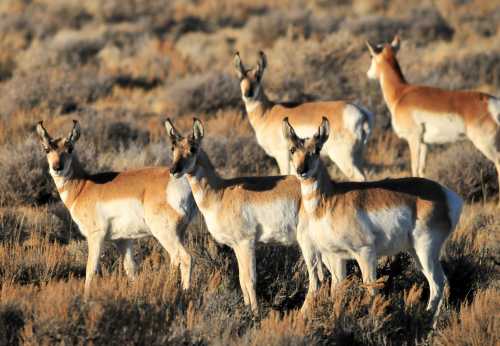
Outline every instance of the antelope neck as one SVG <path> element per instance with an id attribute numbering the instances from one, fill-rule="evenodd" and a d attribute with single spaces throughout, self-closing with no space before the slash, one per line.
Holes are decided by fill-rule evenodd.
<path id="1" fill-rule="evenodd" d="M 388 106 L 392 110 L 404 93 L 404 88 L 408 85 L 402 73 L 397 61 L 394 57 L 391 61 L 384 61 L 380 73 L 380 78 L 379 76 L 383 96 Z"/>
<path id="2" fill-rule="evenodd" d="M 200 149 L 195 166 L 195 168 L 192 172 L 187 174 L 187 178 L 192 190 L 196 202 L 200 204 L 209 195 L 218 191 L 222 185 L 222 180 L 215 170 L 206 153 Z"/>
<path id="3" fill-rule="evenodd" d="M 71 165 L 67 176 L 59 176 L 51 175 L 54 181 L 59 194 L 64 204 L 70 209 L 71 206 L 78 197 L 84 186 L 87 174 L 81 165 L 79 161 L 76 156 L 73 157 Z"/>
<path id="4" fill-rule="evenodd" d="M 266 112 L 272 105 L 272 104 L 267 97 L 264 90 L 262 86 L 259 89 L 259 93 L 256 99 L 252 100 L 244 99 L 245 107 L 250 120 L 251 121 L 255 119 L 263 116 Z"/>
<path id="5" fill-rule="evenodd" d="M 312 176 L 305 179 L 301 179 L 301 189 L 302 197 L 305 202 L 315 200 L 314 208 L 315 207 L 319 206 L 319 202 L 325 197 L 331 193 L 333 189 L 333 185 L 328 173 L 322 162 L 318 162 L 318 167 L 316 173 Z"/>

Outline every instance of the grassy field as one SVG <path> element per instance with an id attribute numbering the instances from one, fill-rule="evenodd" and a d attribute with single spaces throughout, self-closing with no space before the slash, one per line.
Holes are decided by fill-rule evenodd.
<path id="1" fill-rule="evenodd" d="M 500 6 L 497 1 L 365 0 L 310 1 L 258 0 L 184 1 L 154 0 L 2 0 L 0 10 L 0 344 L 120 344 L 371 345 L 497 345 L 500 341 L 500 214 L 495 202 L 498 191 L 494 167 L 468 142 L 432 147 L 426 174 L 458 192 L 466 201 L 460 224 L 443 248 L 442 260 L 449 282 L 447 299 L 436 330 L 432 330 L 425 309 L 428 292 L 426 280 L 406 253 L 379 261 L 380 292 L 372 300 L 361 283 L 359 267 L 349 264 L 349 277 L 331 297 L 327 278 L 318 295 L 312 316 L 304 321 L 298 312 L 307 290 L 307 274 L 298 247 L 261 246 L 257 253 L 259 316 L 254 316 L 242 303 L 235 256 L 229 248 L 217 245 L 207 231 L 202 216 L 196 217 L 183 238 L 194 259 L 193 285 L 189 291 L 182 291 L 178 273 L 169 269 L 169 257 L 154 238 L 138 241 L 133 251 L 141 266 L 137 280 L 131 282 L 126 279 L 116 248 L 109 246 L 101 259 L 101 273 L 89 302 L 83 302 L 83 283 L 87 253 L 86 243 L 62 204 L 49 174 L 44 153 L 34 132 L 36 122 L 43 119 L 50 133 L 67 134 L 74 118 L 82 124 L 82 137 L 75 148 L 88 171 L 122 170 L 169 163 L 170 148 L 161 120 L 170 115 L 181 130 L 187 130 L 194 115 L 202 119 L 206 130 L 204 146 L 222 176 L 278 174 L 277 164 L 260 149 L 245 113 L 232 63 L 233 52 L 239 50 L 245 62 L 255 62 L 258 50 L 265 50 L 269 62 L 263 82 L 270 97 L 285 101 L 344 99 L 362 104 L 375 113 L 376 124 L 365 155 L 369 179 L 410 175 L 408 146 L 394 135 L 378 84 L 366 79 L 370 58 L 363 41 L 375 43 L 389 40 L 398 32 L 402 37 L 399 61 L 408 81 L 455 89 L 476 89 L 500 96 Z M 333 177 L 344 179 L 335 166 L 328 166 Z"/>

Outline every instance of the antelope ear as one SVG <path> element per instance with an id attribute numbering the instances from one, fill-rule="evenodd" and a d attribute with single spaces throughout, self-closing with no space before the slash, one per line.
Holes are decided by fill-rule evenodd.
<path id="1" fill-rule="evenodd" d="M 164 124 L 168 136 L 173 144 L 182 137 L 175 127 L 174 126 L 170 118 L 167 118 Z"/>
<path id="2" fill-rule="evenodd" d="M 77 120 L 73 120 L 73 127 L 70 133 L 66 138 L 65 143 L 68 145 L 72 147 L 80 137 L 81 131 L 81 129 L 78 121 Z"/>
<path id="3" fill-rule="evenodd" d="M 391 43 L 391 48 L 393 49 L 394 53 L 397 53 L 399 50 L 401 41 L 399 35 L 395 35 L 395 36 L 392 42 Z"/>
<path id="4" fill-rule="evenodd" d="M 43 121 L 41 121 L 37 123 L 36 127 L 36 131 L 45 149 L 47 149 L 51 146 L 50 145 L 51 138 L 47 131 L 44 127 L 43 125 Z"/>
<path id="5" fill-rule="evenodd" d="M 373 47 L 368 41 L 365 41 L 365 43 L 368 49 L 370 54 L 372 57 L 377 55 L 374 48 Z"/>
<path id="6" fill-rule="evenodd" d="M 282 122 L 282 129 L 283 135 L 287 141 L 288 142 L 294 143 L 296 142 L 298 138 L 295 132 L 295 131 L 289 122 L 288 117 L 285 117 Z"/>
<path id="7" fill-rule="evenodd" d="M 317 142 L 316 143 L 319 148 L 321 148 L 328 139 L 330 130 L 329 127 L 329 122 L 327 118 L 323 116 L 322 121 L 322 122 L 318 129 L 318 130 L 314 136 Z"/>
<path id="8" fill-rule="evenodd" d="M 239 79 L 241 79 L 243 78 L 245 74 L 245 70 L 239 54 L 239 52 L 236 52 L 234 56 L 234 67 L 237 75 Z"/>
<path id="9" fill-rule="evenodd" d="M 192 136 L 195 141 L 199 143 L 203 138 L 204 134 L 204 129 L 202 124 L 200 120 L 196 118 L 193 118 L 193 131 Z"/>
<path id="10" fill-rule="evenodd" d="M 260 80 L 262 78 L 264 71 L 267 66 L 267 59 L 265 53 L 262 51 L 260 51 L 259 54 L 259 59 L 257 65 L 257 78 Z"/>

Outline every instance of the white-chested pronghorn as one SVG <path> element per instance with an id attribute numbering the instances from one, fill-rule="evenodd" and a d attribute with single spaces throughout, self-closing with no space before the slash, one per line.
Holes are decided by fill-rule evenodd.
<path id="1" fill-rule="evenodd" d="M 281 174 L 291 174 L 290 160 L 286 142 L 282 135 L 281 126 L 283 118 L 287 116 L 300 136 L 311 136 L 322 117 L 326 114 L 332 125 L 332 132 L 336 135 L 326 143 L 324 152 L 340 169 L 350 180 L 365 181 L 363 166 L 363 150 L 372 129 L 373 117 L 371 113 L 362 107 L 343 101 L 328 101 L 310 102 L 294 105 L 281 104 L 270 101 L 265 94 L 262 84 L 262 79 L 266 64 L 265 53 L 261 52 L 257 66 L 252 69 L 245 69 L 238 52 L 234 58 L 235 69 L 240 80 L 240 85 L 242 96 L 250 122 L 256 134 L 257 140 L 266 153 L 276 159 Z"/>
<path id="2" fill-rule="evenodd" d="M 148 168 L 125 172 L 110 172 L 90 175 L 82 167 L 73 148 L 80 135 L 80 126 L 75 120 L 73 129 L 67 138 L 51 138 L 41 122 L 37 125 L 36 129 L 46 153 L 50 172 L 62 201 L 70 212 L 71 216 L 88 242 L 88 256 L 85 283 L 85 297 L 89 296 L 93 276 L 97 270 L 99 258 L 105 241 L 113 240 L 124 257 L 124 268 L 128 276 L 134 278 L 136 269 L 132 251 L 132 239 L 153 235 L 169 253 L 172 266 L 180 266 L 182 283 L 185 289 L 189 288 L 192 264 L 191 257 L 182 244 L 179 237 L 196 211 L 196 206 L 187 180 L 172 178 L 167 167 Z"/>
<path id="3" fill-rule="evenodd" d="M 372 58 L 371 65 L 367 74 L 370 79 L 379 79 L 384 99 L 392 116 L 392 125 L 397 135 L 403 138 L 408 142 L 411 154 L 412 175 L 417 176 L 424 176 L 427 148 L 427 144 L 453 142 L 466 137 L 490 160 L 495 163 L 500 185 L 500 99 L 480 92 L 468 91 L 450 91 L 431 87 L 408 84 L 395 57 L 400 45 L 400 40 L 397 35 L 391 44 L 380 45 L 375 48 L 367 43 Z"/>
<path id="4" fill-rule="evenodd" d="M 291 244 L 298 242 L 304 257 L 310 278 L 309 285 L 315 290 L 318 286 L 318 275 L 316 265 L 316 255 L 303 225 L 299 180 L 294 176 L 246 177 L 223 179 L 218 175 L 201 146 L 202 139 L 204 135 L 203 127 L 200 121 L 195 118 L 192 133 L 184 138 L 175 128 L 169 119 L 164 123 L 173 145 L 173 164 L 170 171 L 175 177 L 187 176 L 197 205 L 205 220 L 208 230 L 217 242 L 230 246 L 235 252 L 239 270 L 239 278 L 245 304 L 250 304 L 253 311 L 258 310 L 255 288 L 256 278 L 255 247 L 257 242 Z"/>
<path id="5" fill-rule="evenodd" d="M 437 316 L 442 301 L 443 291 L 446 279 L 439 260 L 440 251 L 446 239 L 458 223 L 463 202 L 457 194 L 435 182 L 422 178 L 389 179 L 372 182 L 336 182 L 331 180 L 318 154 L 329 136 L 329 122 L 324 117 L 321 124 L 314 136 L 305 139 L 298 137 L 286 118 L 283 122 L 283 132 L 287 140 L 292 162 L 300 179 L 303 204 L 307 215 L 309 235 L 315 247 L 333 270 L 332 277 L 341 280 L 345 275 L 345 260 L 354 259 L 358 262 L 365 283 L 373 282 L 376 278 L 377 257 L 397 254 L 402 251 L 408 251 L 413 257 L 427 279 L 430 287 L 430 296 L 427 308 Z"/>

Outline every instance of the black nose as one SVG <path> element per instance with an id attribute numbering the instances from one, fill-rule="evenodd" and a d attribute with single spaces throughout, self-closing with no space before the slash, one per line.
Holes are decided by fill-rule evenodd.
<path id="1" fill-rule="evenodd" d="M 54 171 L 60 171 L 62 168 L 62 166 L 60 162 L 56 163 L 55 163 L 52 168 L 53 168 Z"/>
<path id="2" fill-rule="evenodd" d="M 301 176 L 307 173 L 308 169 L 307 164 L 304 164 L 300 166 L 297 169 L 297 173 L 300 177 Z"/>
<path id="3" fill-rule="evenodd" d="M 172 165 L 172 167 L 170 169 L 170 173 L 172 174 L 176 174 L 180 172 L 181 171 L 180 166 L 177 162 L 176 164 Z"/>
<path id="4" fill-rule="evenodd" d="M 247 90 L 246 91 L 244 95 L 244 96 L 249 98 L 253 97 L 254 93 L 252 88 L 251 88 Z"/>

